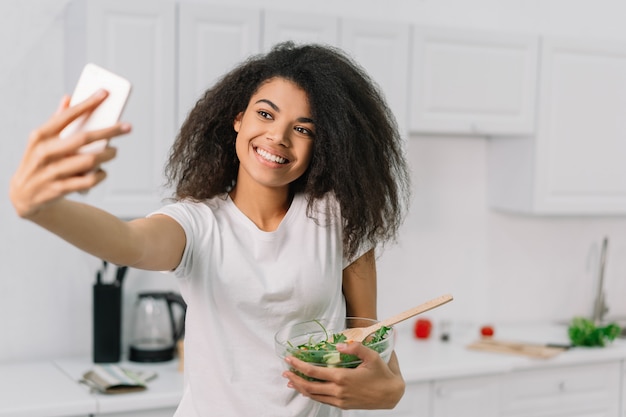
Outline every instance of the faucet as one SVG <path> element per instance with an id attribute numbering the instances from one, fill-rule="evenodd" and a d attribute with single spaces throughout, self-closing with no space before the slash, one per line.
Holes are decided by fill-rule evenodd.
<path id="1" fill-rule="evenodd" d="M 592 321 L 597 325 L 601 324 L 601 323 L 609 309 L 606 303 L 604 291 L 604 275 L 608 243 L 608 237 L 605 237 L 603 241 L 600 258 L 600 266 L 598 279 L 598 283 L 595 301 L 594 302 Z"/>

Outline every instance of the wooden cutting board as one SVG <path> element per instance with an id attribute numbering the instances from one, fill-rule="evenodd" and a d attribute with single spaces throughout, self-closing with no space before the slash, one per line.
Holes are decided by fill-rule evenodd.
<path id="1" fill-rule="evenodd" d="M 486 339 L 481 339 L 467 346 L 468 349 L 507 354 L 513 354 L 536 358 L 551 358 L 566 350 L 566 347 L 559 347 L 547 346 L 539 344 L 535 344 L 511 341 L 506 341 L 484 338 Z"/>

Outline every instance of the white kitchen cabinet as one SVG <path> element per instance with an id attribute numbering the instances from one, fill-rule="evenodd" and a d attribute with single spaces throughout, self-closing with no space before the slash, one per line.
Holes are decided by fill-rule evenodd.
<path id="1" fill-rule="evenodd" d="M 276 44 L 280 42 L 290 40 L 296 43 L 317 43 L 333 45 L 337 45 L 338 39 L 339 16 L 325 15 L 313 13 L 305 13 L 289 12 L 274 10 L 267 10 L 264 12 L 263 43 L 263 51 L 267 52 Z"/>
<path id="2" fill-rule="evenodd" d="M 626 44 L 565 39 L 547 38 L 542 41 L 541 73 L 538 128 L 535 135 L 518 138 L 496 138 L 489 142 L 489 202 L 492 207 L 508 211 L 552 215 L 601 215 L 626 213 L 626 165 L 624 161 L 626 148 Z"/>
<path id="3" fill-rule="evenodd" d="M 411 131 L 417 133 L 450 133 L 474 135 L 491 135 L 495 134 L 516 135 L 533 133 L 535 128 L 535 107 L 538 53 L 538 36 L 433 28 L 415 27 L 413 37 L 413 51 L 411 71 L 409 116 Z"/>
<path id="4" fill-rule="evenodd" d="M 250 55 L 258 53 L 261 47 L 261 9 L 228 8 L 196 3 L 180 3 L 179 8 L 178 67 L 179 85 L 178 108 L 178 128 L 182 124 L 187 114 L 206 89 L 214 84 L 223 75 Z"/>
<path id="5" fill-rule="evenodd" d="M 436 417 L 464 416 L 465 417 L 497 417 L 499 412 L 497 399 L 499 395 L 501 375 L 489 375 L 487 376 L 481 376 L 440 380 L 433 383 L 432 411 L 431 416 Z"/>
<path id="6" fill-rule="evenodd" d="M 409 81 L 410 33 L 410 25 L 401 23 L 363 21 L 354 19 L 342 19 L 339 40 L 339 46 L 352 56 L 368 73 L 380 87 L 384 94 L 387 102 L 395 116 L 402 134 L 406 134 L 408 130 L 407 112 L 408 102 L 408 93 L 406 87 Z"/>
<path id="7" fill-rule="evenodd" d="M 161 408 L 163 409 L 140 410 L 129 412 L 109 413 L 97 414 L 93 417 L 172 417 L 177 409 L 175 408 Z"/>
<path id="8" fill-rule="evenodd" d="M 601 363 L 548 368 L 513 372 L 505 376 L 502 386 L 501 413 L 502 417 L 541 417 L 545 416 L 556 417 L 619 417 L 621 381 L 621 365 L 619 361 Z"/>
<path id="9" fill-rule="evenodd" d="M 169 147 L 174 137 L 175 83 L 175 3 L 171 1 L 139 0 L 130 2 L 123 0 L 75 0 L 68 5 L 66 24 L 67 89 L 71 92 L 84 63 L 93 62 L 130 79 L 133 85 L 131 95 L 122 118 L 133 123 L 133 133 L 114 140 L 114 146 L 118 148 L 117 158 L 104 166 L 109 175 L 105 181 L 89 192 L 85 200 L 121 217 L 132 217 L 144 215 L 160 206 L 162 196 L 160 192 L 163 181 L 163 169 Z"/>
<path id="10" fill-rule="evenodd" d="M 394 409 L 390 410 L 352 410 L 348 412 L 344 412 L 345 417 L 409 417 L 429 417 L 431 397 L 430 393 L 431 391 L 429 382 L 423 382 L 419 383 L 407 383 L 405 393 L 403 397 Z"/>
<path id="11" fill-rule="evenodd" d="M 622 360 L 621 365 L 621 385 L 620 406 L 620 410 L 619 417 L 626 417 L 626 361 Z"/>

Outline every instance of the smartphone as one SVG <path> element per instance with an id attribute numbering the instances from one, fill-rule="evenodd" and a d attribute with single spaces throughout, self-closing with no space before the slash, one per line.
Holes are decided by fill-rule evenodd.
<path id="1" fill-rule="evenodd" d="M 84 131 L 100 129 L 112 126 L 119 121 L 131 91 L 131 83 L 126 79 L 112 72 L 92 63 L 87 63 L 83 69 L 70 100 L 70 107 L 86 99 L 98 90 L 103 89 L 107 90 L 109 94 L 105 100 L 90 114 L 77 118 L 64 128 L 60 134 L 61 139 L 80 131 Z M 79 153 L 94 153 L 102 151 L 107 145 L 109 139 L 103 139 L 80 147 Z"/>

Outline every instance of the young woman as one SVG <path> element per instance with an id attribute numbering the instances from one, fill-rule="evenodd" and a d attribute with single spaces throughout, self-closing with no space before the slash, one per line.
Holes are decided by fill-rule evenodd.
<path id="1" fill-rule="evenodd" d="M 96 208 L 65 199 L 64 195 L 93 187 L 106 177 L 99 165 L 116 156 L 111 146 L 95 156 L 76 153 L 83 144 L 128 133 L 130 126 L 124 122 L 103 130 L 77 134 L 67 140 L 56 140 L 60 131 L 73 119 L 94 109 L 107 97 L 104 91 L 75 106 L 68 107 L 67 97 L 54 117 L 32 133 L 23 159 L 11 182 L 10 196 L 18 215 L 38 224 L 80 248 L 110 262 L 142 269 L 172 271 L 179 279 L 181 292 L 187 303 L 185 350 L 185 389 L 176 416 L 337 416 L 343 408 L 393 408 L 404 392 L 404 383 L 395 354 L 387 364 L 375 352 L 358 343 L 337 346 L 340 351 L 358 355 L 364 362 L 355 369 L 320 368 L 288 357 L 289 367 L 324 382 L 312 382 L 285 370 L 273 351 L 273 335 L 282 326 L 316 318 L 353 316 L 376 318 L 375 248 L 396 237 L 408 200 L 408 171 L 395 121 L 378 90 L 365 73 L 340 51 L 326 46 L 280 44 L 266 55 L 254 56 L 226 75 L 199 100 L 183 125 L 172 150 L 166 171 L 175 191 L 173 202 L 147 217 L 126 222 Z"/>

